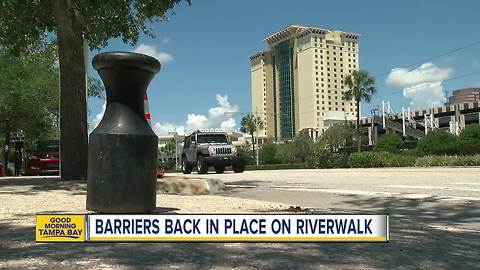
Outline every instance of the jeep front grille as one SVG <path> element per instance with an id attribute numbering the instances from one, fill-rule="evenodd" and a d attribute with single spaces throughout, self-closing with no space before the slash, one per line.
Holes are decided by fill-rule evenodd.
<path id="1" fill-rule="evenodd" d="M 231 153 L 231 148 L 222 147 L 220 148 L 215 148 L 215 151 L 216 155 L 230 155 Z"/>

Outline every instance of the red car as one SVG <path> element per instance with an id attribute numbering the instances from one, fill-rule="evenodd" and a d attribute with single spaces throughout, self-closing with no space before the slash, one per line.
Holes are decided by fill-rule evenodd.
<path id="1" fill-rule="evenodd" d="M 27 150 L 27 156 L 25 161 L 24 174 L 27 175 L 58 175 L 60 167 L 59 140 L 42 140 L 36 142 L 33 146 L 32 150 Z"/>

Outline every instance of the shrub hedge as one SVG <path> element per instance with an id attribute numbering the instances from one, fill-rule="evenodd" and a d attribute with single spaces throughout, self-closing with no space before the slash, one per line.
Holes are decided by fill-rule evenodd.
<path id="1" fill-rule="evenodd" d="M 273 170 L 292 169 L 305 169 L 312 168 L 305 163 L 295 163 L 293 164 L 279 164 L 259 165 L 248 165 L 246 166 L 246 170 Z"/>
<path id="2" fill-rule="evenodd" d="M 349 158 L 349 165 L 354 168 L 384 167 L 402 167 L 413 166 L 415 163 L 415 157 L 407 155 L 397 155 L 387 152 L 360 152 L 351 154 Z"/>
<path id="3" fill-rule="evenodd" d="M 480 166 L 480 155 L 466 156 L 435 156 L 429 155 L 431 156 L 418 157 L 415 162 L 415 166 L 421 167 L 440 166 Z"/>

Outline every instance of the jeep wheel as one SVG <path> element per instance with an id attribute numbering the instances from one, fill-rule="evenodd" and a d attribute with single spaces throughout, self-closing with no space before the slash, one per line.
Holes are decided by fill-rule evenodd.
<path id="1" fill-rule="evenodd" d="M 243 173 L 245 169 L 245 166 L 242 164 L 234 164 L 233 163 L 232 168 L 235 173 Z"/>
<path id="2" fill-rule="evenodd" d="M 225 168 L 225 166 L 215 166 L 215 172 L 218 174 L 220 174 L 224 172 Z"/>
<path id="3" fill-rule="evenodd" d="M 197 173 L 200 174 L 204 174 L 208 172 L 208 166 L 204 161 L 204 160 L 203 156 L 197 156 Z"/>
<path id="4" fill-rule="evenodd" d="M 184 174 L 190 174 L 192 171 L 192 166 L 188 164 L 188 162 L 185 156 L 184 158 L 183 156 L 181 164 L 182 168 L 183 175 Z"/>

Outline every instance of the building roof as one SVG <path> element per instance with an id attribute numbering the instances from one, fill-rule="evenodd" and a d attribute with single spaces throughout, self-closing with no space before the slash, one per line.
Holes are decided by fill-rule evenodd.
<path id="1" fill-rule="evenodd" d="M 314 27 L 310 27 L 299 25 L 290 25 L 277 32 L 266 37 L 263 41 L 267 43 L 270 46 L 286 38 L 294 35 L 298 36 L 303 35 L 310 33 L 325 34 L 333 32 L 338 32 L 343 35 L 347 38 L 357 39 L 361 35 L 356 33 L 351 32 L 335 31 L 331 31 L 331 30 Z"/>
<path id="2" fill-rule="evenodd" d="M 252 60 L 256 58 L 264 55 L 264 51 L 260 51 L 255 53 L 249 57 L 251 61 Z"/>

